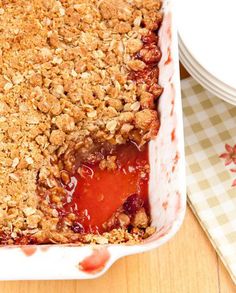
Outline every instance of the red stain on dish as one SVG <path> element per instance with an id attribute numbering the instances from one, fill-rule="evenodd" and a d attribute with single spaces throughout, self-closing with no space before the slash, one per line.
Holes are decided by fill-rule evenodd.
<path id="1" fill-rule="evenodd" d="M 48 251 L 50 247 L 49 245 L 43 245 L 41 246 L 40 247 L 41 251 L 44 252 Z"/>
<path id="2" fill-rule="evenodd" d="M 172 100 L 171 99 L 171 104 L 172 106 L 170 115 L 173 116 L 174 114 L 175 99 L 175 89 L 173 84 L 171 84 L 170 95 L 170 96 Z"/>
<path id="3" fill-rule="evenodd" d="M 172 17 L 171 13 L 169 13 L 166 15 L 166 19 L 165 20 L 168 25 L 167 34 L 170 40 L 172 39 L 172 30 L 171 29 Z"/>
<path id="4" fill-rule="evenodd" d="M 167 50 L 168 54 L 168 57 L 164 64 L 167 65 L 171 63 L 172 59 L 171 54 L 171 50 L 169 46 Z"/>
<path id="5" fill-rule="evenodd" d="M 180 158 L 179 153 L 177 152 L 174 158 L 173 163 L 172 170 L 172 174 L 175 170 L 177 165 Z"/>
<path id="6" fill-rule="evenodd" d="M 171 48 L 172 42 L 172 34 L 171 29 L 172 17 L 170 13 L 169 12 L 166 16 L 165 14 L 163 21 L 159 36 L 159 43 L 162 53 L 162 59 L 159 65 L 161 76 L 162 79 L 171 81 L 172 78 L 174 73 L 174 64 L 171 52 L 172 50 L 172 46 Z"/>
<path id="7" fill-rule="evenodd" d="M 170 224 L 166 225 L 165 225 L 161 227 L 157 234 L 157 239 L 159 239 L 166 235 L 169 231 L 171 229 L 172 225 L 168 225 Z"/>
<path id="8" fill-rule="evenodd" d="M 31 256 L 37 251 L 37 247 L 35 246 L 22 246 L 21 249 L 23 253 L 27 256 Z"/>
<path id="9" fill-rule="evenodd" d="M 171 133 L 171 137 L 172 143 L 174 141 L 176 137 L 175 130 L 174 128 Z"/>
<path id="10" fill-rule="evenodd" d="M 162 206 L 166 211 L 168 207 L 168 201 L 164 201 L 162 204 Z"/>
<path id="11" fill-rule="evenodd" d="M 176 194 L 177 199 L 175 209 L 175 214 L 177 215 L 178 214 L 180 209 L 181 209 L 181 196 L 179 191 L 177 191 Z"/>
<path id="12" fill-rule="evenodd" d="M 166 235 L 168 233 L 164 232 L 158 235 L 158 239 L 159 239 Z"/>
<path id="13" fill-rule="evenodd" d="M 170 48 L 171 47 L 172 33 L 171 25 L 172 23 L 172 17 L 171 13 L 167 13 L 169 14 L 164 15 L 164 19 L 163 20 L 161 30 L 161 34 L 160 32 L 161 37 L 165 37 L 165 39 L 166 43 L 162 43 L 162 40 L 160 40 L 160 44 L 166 46 L 166 48 Z M 163 36 L 162 34 L 163 32 Z"/>
<path id="14" fill-rule="evenodd" d="M 110 254 L 107 248 L 103 247 L 105 248 L 98 249 L 94 249 L 93 253 L 89 256 L 85 258 L 82 262 L 79 263 L 79 269 L 84 272 L 87 273 L 93 274 L 99 272 L 103 269 L 110 258 Z"/>

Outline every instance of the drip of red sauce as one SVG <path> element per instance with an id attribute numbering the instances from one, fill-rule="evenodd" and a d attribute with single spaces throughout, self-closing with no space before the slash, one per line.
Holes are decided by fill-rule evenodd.
<path id="1" fill-rule="evenodd" d="M 83 272 L 90 273 L 96 273 L 102 270 L 105 266 L 107 262 L 110 258 L 110 254 L 107 248 L 105 247 L 103 248 L 94 250 L 92 254 L 84 259 L 83 261 L 79 263 L 79 267 Z"/>
<path id="2" fill-rule="evenodd" d="M 38 249 L 34 246 L 23 246 L 21 247 L 22 253 L 23 251 L 25 255 L 28 256 L 32 256 L 37 250 Z"/>
<path id="3" fill-rule="evenodd" d="M 78 232 L 93 233 L 104 232 L 103 225 L 112 215 L 117 209 L 121 207 L 127 198 L 134 193 L 141 197 L 147 203 L 149 173 L 144 171 L 149 166 L 148 159 L 148 147 L 146 146 L 140 151 L 134 144 L 130 143 L 130 144 L 120 146 L 113 150 L 112 155 L 117 157 L 116 163 L 117 165 L 117 169 L 111 171 L 106 169 L 105 170 L 101 170 L 98 163 L 92 164 L 82 164 L 82 173 L 71 176 L 69 185 L 64 185 L 64 187 L 67 191 L 67 197 L 63 207 L 60 213 L 65 215 L 72 212 L 77 215 L 77 224 Z"/>

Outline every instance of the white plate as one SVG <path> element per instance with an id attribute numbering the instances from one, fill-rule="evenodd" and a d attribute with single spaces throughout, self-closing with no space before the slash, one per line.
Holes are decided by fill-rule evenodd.
<path id="1" fill-rule="evenodd" d="M 236 13 L 236 0 L 227 0 L 223 1 L 217 0 L 179 0 L 177 8 L 178 12 L 178 28 L 180 37 L 188 50 L 194 58 L 207 71 L 218 79 L 232 88 L 236 89 L 236 76 L 235 72 L 236 64 L 236 39 L 235 35 L 236 21 L 235 13 Z"/>
<path id="2" fill-rule="evenodd" d="M 215 94 L 220 98 L 223 99 L 232 104 L 236 104 L 236 102 L 235 95 L 233 95 L 227 91 L 221 86 L 219 86 L 217 82 L 216 82 L 212 79 L 203 71 L 202 72 L 200 68 L 198 68 L 197 64 L 194 59 L 191 59 L 187 52 L 185 52 L 180 46 L 179 50 L 180 54 L 180 59 L 192 75 L 194 75 L 199 82 L 206 88 Z"/>
<path id="3" fill-rule="evenodd" d="M 215 94 L 220 98 L 223 99 L 232 104 L 236 104 L 236 97 L 235 99 L 236 93 L 234 95 L 231 90 L 231 92 L 230 92 L 219 84 L 217 80 L 215 80 L 199 67 L 198 66 L 197 62 L 193 59 L 191 57 L 179 43 L 180 61 L 187 67 L 185 68 L 189 70 L 189 73 L 193 74 L 196 76 L 197 74 L 197 80 L 201 79 L 201 82 L 199 81 L 206 88 Z"/>
<path id="4" fill-rule="evenodd" d="M 236 105 L 236 101 L 234 100 L 229 96 L 214 85 L 210 83 L 209 82 L 209 81 L 200 74 L 199 73 L 195 68 L 184 56 L 180 48 L 180 59 L 182 63 L 190 74 L 206 89 L 218 97 L 231 104 Z"/>
<path id="5" fill-rule="evenodd" d="M 195 67 L 196 71 L 198 71 L 202 75 L 210 82 L 221 89 L 222 91 L 226 92 L 233 97 L 231 98 L 236 100 L 236 89 L 233 88 L 224 83 L 216 78 L 207 71 L 201 66 L 197 60 L 193 57 L 184 44 L 180 36 L 179 37 L 179 47 L 187 60 Z"/>
<path id="6" fill-rule="evenodd" d="M 212 93 L 218 97 L 222 99 L 231 104 L 236 105 L 236 100 L 232 100 L 230 96 L 220 90 L 217 86 L 213 85 L 197 71 L 194 66 L 192 66 L 188 59 L 185 58 L 185 56 L 181 50 L 182 49 L 179 49 L 180 57 L 180 59 L 182 63 L 190 74 L 205 88 Z"/>

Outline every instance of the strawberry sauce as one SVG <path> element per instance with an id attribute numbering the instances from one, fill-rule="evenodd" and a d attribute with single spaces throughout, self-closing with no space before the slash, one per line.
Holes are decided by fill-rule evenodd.
<path id="1" fill-rule="evenodd" d="M 134 144 L 130 143 L 119 147 L 112 151 L 112 156 L 116 156 L 116 162 L 117 168 L 114 170 L 100 170 L 99 163 L 91 164 L 87 163 L 82 165 L 80 169 L 82 172 L 76 173 L 70 177 L 70 183 L 63 185 L 67 192 L 66 200 L 60 213 L 65 215 L 69 213 L 74 213 L 77 217 L 74 228 L 75 232 L 86 233 L 99 233 L 104 232 L 103 224 L 110 218 L 117 209 L 121 207 L 130 195 L 135 194 L 142 199 L 145 204 L 147 202 L 148 192 L 149 169 L 148 154 L 148 146 L 146 146 L 140 151 Z"/>

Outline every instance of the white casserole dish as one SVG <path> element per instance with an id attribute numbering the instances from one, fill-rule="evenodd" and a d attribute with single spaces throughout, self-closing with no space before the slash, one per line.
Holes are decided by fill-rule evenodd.
<path id="1" fill-rule="evenodd" d="M 185 173 L 183 129 L 182 113 L 180 89 L 177 36 L 172 13 L 172 3 L 169 1 L 164 1 L 164 18 L 162 26 L 159 32 L 160 41 L 160 45 L 162 52 L 162 58 L 159 66 L 160 70 L 159 84 L 165 88 L 159 103 L 159 110 L 161 118 L 161 127 L 157 138 L 149 143 L 149 154 L 151 171 L 150 175 L 149 190 L 149 195 L 152 219 L 152 225 L 157 228 L 157 232 L 141 244 L 135 245 L 102 245 L 93 246 L 89 245 L 81 247 L 73 245 L 20 246 L 4 247 L 0 247 L 0 257 L 1 261 L 0 272 L 0 280 L 78 279 L 91 279 L 102 275 L 119 258 L 132 254 L 144 252 L 158 247 L 168 241 L 178 230 L 183 220 L 186 206 Z M 86 273 L 82 268 L 93 267 L 93 273 Z"/>

